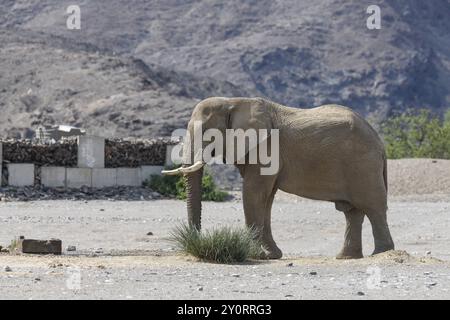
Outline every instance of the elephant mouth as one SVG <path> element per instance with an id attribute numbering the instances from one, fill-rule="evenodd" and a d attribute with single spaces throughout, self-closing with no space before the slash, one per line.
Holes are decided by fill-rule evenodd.
<path id="1" fill-rule="evenodd" d="M 204 164 L 205 165 L 202 161 L 199 161 L 188 167 L 185 167 L 183 166 L 176 169 L 170 170 L 165 170 L 161 171 L 162 174 L 167 175 L 175 175 L 188 174 L 196 172 L 203 168 Z"/>

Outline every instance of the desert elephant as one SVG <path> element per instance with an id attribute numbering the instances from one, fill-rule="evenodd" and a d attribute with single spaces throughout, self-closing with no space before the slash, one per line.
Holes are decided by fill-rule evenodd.
<path id="1" fill-rule="evenodd" d="M 362 258 L 362 226 L 365 214 L 371 222 L 375 247 L 374 254 L 394 249 L 394 244 L 387 224 L 387 162 L 383 144 L 375 130 L 360 116 L 348 108 L 336 105 L 327 105 L 310 109 L 291 108 L 260 98 L 223 98 L 218 97 L 205 99 L 196 105 L 188 126 L 190 137 L 194 137 L 193 129 L 195 121 L 200 121 L 204 130 L 215 128 L 225 133 L 225 129 L 279 129 L 279 169 L 276 174 L 262 175 L 260 170 L 261 164 L 236 164 L 243 178 L 243 202 L 246 225 L 258 230 L 268 259 L 277 259 L 283 257 L 273 238 L 271 230 L 271 209 L 275 194 L 278 189 L 306 198 L 334 202 L 337 210 L 345 213 L 346 225 L 344 245 L 337 257 L 341 259 Z M 191 159 L 179 168 L 163 173 L 168 174 L 184 174 L 187 178 L 187 202 L 189 223 L 200 230 L 201 212 L 201 181 L 204 163 L 200 162 L 194 163 L 194 142 L 189 140 L 184 143 L 192 147 L 191 154 L 183 154 L 184 159 Z"/>

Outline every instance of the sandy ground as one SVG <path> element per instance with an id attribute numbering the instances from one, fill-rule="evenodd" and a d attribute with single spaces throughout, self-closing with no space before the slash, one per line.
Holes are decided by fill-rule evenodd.
<path id="1" fill-rule="evenodd" d="M 145 202 L 115 202 L 101 201 L 79 202 L 68 201 L 10 202 L 0 204 L 0 244 L 6 246 L 15 236 L 23 235 L 29 238 L 61 238 L 65 249 L 69 244 L 77 247 L 77 252 L 67 252 L 62 256 L 20 256 L 0 255 L 0 299 L 85 299 L 273 299 L 366 299 L 429 298 L 450 299 L 450 202 L 448 197 L 422 196 L 391 198 L 389 216 L 392 233 L 399 251 L 352 261 L 341 261 L 333 259 L 343 243 L 344 217 L 330 203 L 310 201 L 284 194 L 279 194 L 273 208 L 273 230 L 275 239 L 286 256 L 281 260 L 232 265 L 224 265 L 204 263 L 179 253 L 167 239 L 172 227 L 185 219 L 185 204 L 180 201 L 164 200 Z M 223 225 L 243 225 L 243 211 L 241 203 L 239 199 L 226 203 L 204 203 L 203 223 L 205 228 Z M 364 227 L 364 254 L 369 255 L 374 248 L 369 224 L 366 220 Z"/>

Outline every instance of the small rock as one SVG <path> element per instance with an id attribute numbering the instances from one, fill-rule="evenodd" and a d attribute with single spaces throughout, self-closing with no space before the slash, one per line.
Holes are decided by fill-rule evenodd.
<path id="1" fill-rule="evenodd" d="M 360 291 L 356 293 L 358 294 L 356 295 L 361 296 L 365 296 L 365 293 Z"/>
<path id="2" fill-rule="evenodd" d="M 238 274 L 233 274 L 230 276 L 238 278 L 241 276 Z"/>
<path id="3" fill-rule="evenodd" d="M 147 236 L 153 236 L 154 235 L 153 232 L 149 232 L 148 231 Z"/>
<path id="4" fill-rule="evenodd" d="M 5 272 L 12 272 L 12 269 L 8 266 L 7 265 L 4 269 Z"/>
<path id="5" fill-rule="evenodd" d="M 197 287 L 197 291 L 203 291 L 204 288 L 203 287 L 199 287 L 198 289 Z"/>
<path id="6" fill-rule="evenodd" d="M 104 209 L 100 209 L 101 212 L 104 212 L 106 210 Z"/>
<path id="7" fill-rule="evenodd" d="M 42 279 L 38 278 L 33 279 L 38 282 L 41 281 L 41 280 Z"/>
<path id="8" fill-rule="evenodd" d="M 309 273 L 309 274 L 313 276 L 317 275 L 317 272 L 313 271 Z"/>
<path id="9" fill-rule="evenodd" d="M 76 251 L 76 247 L 74 246 L 68 246 L 66 250 L 69 252 L 74 251 Z"/>
<path id="10" fill-rule="evenodd" d="M 429 256 L 433 253 L 431 251 L 427 251 L 426 254 L 428 256 Z"/>
<path id="11" fill-rule="evenodd" d="M 285 298 L 292 297 L 294 296 L 290 294 L 288 294 L 284 296 L 287 297 Z"/>
<path id="12" fill-rule="evenodd" d="M 429 287 L 433 287 L 437 285 L 437 282 L 430 282 L 425 284 L 427 285 L 425 286 Z"/>
<path id="13" fill-rule="evenodd" d="M 288 267 L 293 267 L 294 264 L 291 262 L 292 263 L 288 263 L 287 266 Z"/>

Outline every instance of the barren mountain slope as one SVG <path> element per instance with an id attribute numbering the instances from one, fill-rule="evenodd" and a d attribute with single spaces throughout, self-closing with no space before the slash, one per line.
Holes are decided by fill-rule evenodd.
<path id="1" fill-rule="evenodd" d="M 196 1 L 192 0 L 115 0 L 105 1 L 77 0 L 82 10 L 82 31 L 70 31 L 65 28 L 65 8 L 74 1 L 58 0 L 37 0 L 17 1 L 7 0 L 0 5 L 0 26 L 57 34 L 77 41 L 90 43 L 122 53 L 132 54 L 149 63 L 154 63 L 172 69 L 228 81 L 276 101 L 294 106 L 310 106 L 333 102 L 347 105 L 365 114 L 373 113 L 381 117 L 394 110 L 402 110 L 412 107 L 429 107 L 439 111 L 450 106 L 450 10 L 450 0 L 380 0 L 367 2 L 352 0 L 285 0 L 281 1 L 265 0 Z M 380 5 L 382 17 L 382 30 L 370 30 L 366 29 L 367 7 L 372 4 Z"/>
<path id="2" fill-rule="evenodd" d="M 239 95 L 242 91 L 227 83 L 175 72 L 154 66 L 149 66 L 137 59 L 119 57 L 97 50 L 92 46 L 76 44 L 61 38 L 24 32 L 0 31 L 0 71 L 0 111 L 0 136 L 33 136 L 32 130 L 41 125 L 58 124 L 67 124 L 86 128 L 91 133 L 106 136 L 145 136 L 170 135 L 174 129 L 185 126 L 196 102 L 213 92 L 219 95 Z"/>

